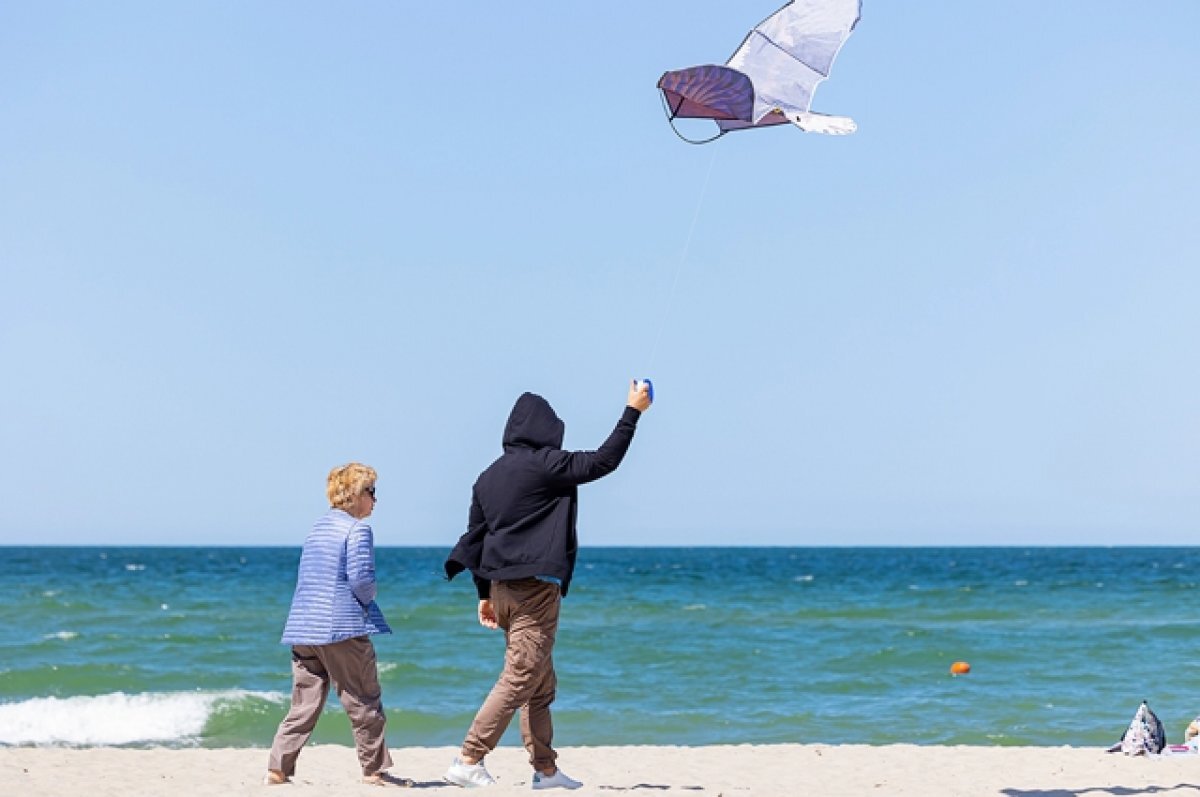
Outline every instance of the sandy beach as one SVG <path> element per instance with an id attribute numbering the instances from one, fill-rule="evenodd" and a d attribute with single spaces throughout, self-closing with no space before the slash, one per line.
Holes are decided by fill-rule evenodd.
<path id="1" fill-rule="evenodd" d="M 700 747 L 586 747 L 561 749 L 562 769 L 586 784 L 576 794 L 785 795 L 884 795 L 1036 797 L 1080 797 L 1087 795 L 1200 794 L 1200 756 L 1181 755 L 1137 759 L 1090 748 L 1036 748 L 822 745 L 744 745 Z M 240 749 L 0 748 L 0 794 L 9 797 L 87 796 L 92 797 L 138 797 L 263 794 L 357 795 L 377 792 L 379 788 L 360 784 L 352 748 L 323 744 L 305 750 L 293 785 L 269 787 L 261 785 L 266 749 Z M 420 794 L 460 794 L 464 791 L 439 779 L 455 751 L 449 748 L 394 749 L 395 774 L 413 779 Z M 523 750 L 505 746 L 488 757 L 489 767 L 500 783 L 484 792 L 498 796 L 530 792 L 529 772 Z"/>

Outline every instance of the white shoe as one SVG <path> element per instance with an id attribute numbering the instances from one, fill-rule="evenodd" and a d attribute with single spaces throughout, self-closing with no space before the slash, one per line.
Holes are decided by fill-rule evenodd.
<path id="1" fill-rule="evenodd" d="M 557 788 L 571 789 L 571 790 L 580 788 L 583 784 L 565 775 L 561 769 L 557 769 L 553 775 L 547 776 L 537 771 L 533 772 L 532 787 L 535 790 Z"/>
<path id="2" fill-rule="evenodd" d="M 487 771 L 482 760 L 474 764 L 466 764 L 459 758 L 455 758 L 452 765 L 443 776 L 444 780 L 452 784 L 468 788 L 482 787 L 494 785 L 496 781 Z"/>

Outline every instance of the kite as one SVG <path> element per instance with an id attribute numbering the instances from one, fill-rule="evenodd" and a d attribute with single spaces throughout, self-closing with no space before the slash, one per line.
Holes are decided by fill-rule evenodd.
<path id="1" fill-rule="evenodd" d="M 835 57 L 859 20 L 862 0 L 792 0 L 753 29 L 724 66 L 711 64 L 665 72 L 658 83 L 672 128 L 677 118 L 712 119 L 720 132 L 703 142 L 684 138 L 694 144 L 712 141 L 730 131 L 792 123 L 804 131 L 836 135 L 851 134 L 858 128 L 851 118 L 810 112 L 811 100 L 818 84 L 828 77 Z"/>

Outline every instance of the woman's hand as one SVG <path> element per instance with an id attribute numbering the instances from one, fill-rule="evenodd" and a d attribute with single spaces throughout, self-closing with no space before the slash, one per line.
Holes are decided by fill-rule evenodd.
<path id="1" fill-rule="evenodd" d="M 479 601 L 478 612 L 478 618 L 481 625 L 490 629 L 497 629 L 499 626 L 491 600 L 484 599 Z"/>

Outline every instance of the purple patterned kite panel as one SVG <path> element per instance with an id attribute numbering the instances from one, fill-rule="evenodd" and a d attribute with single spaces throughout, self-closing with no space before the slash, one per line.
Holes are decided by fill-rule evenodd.
<path id="1" fill-rule="evenodd" d="M 754 104 L 754 90 L 750 80 L 745 74 L 725 66 L 715 65 L 703 65 L 686 69 L 667 72 L 660 79 L 658 86 L 663 92 L 669 106 L 672 118 L 691 118 L 731 120 L 738 120 L 751 123 Z"/>

